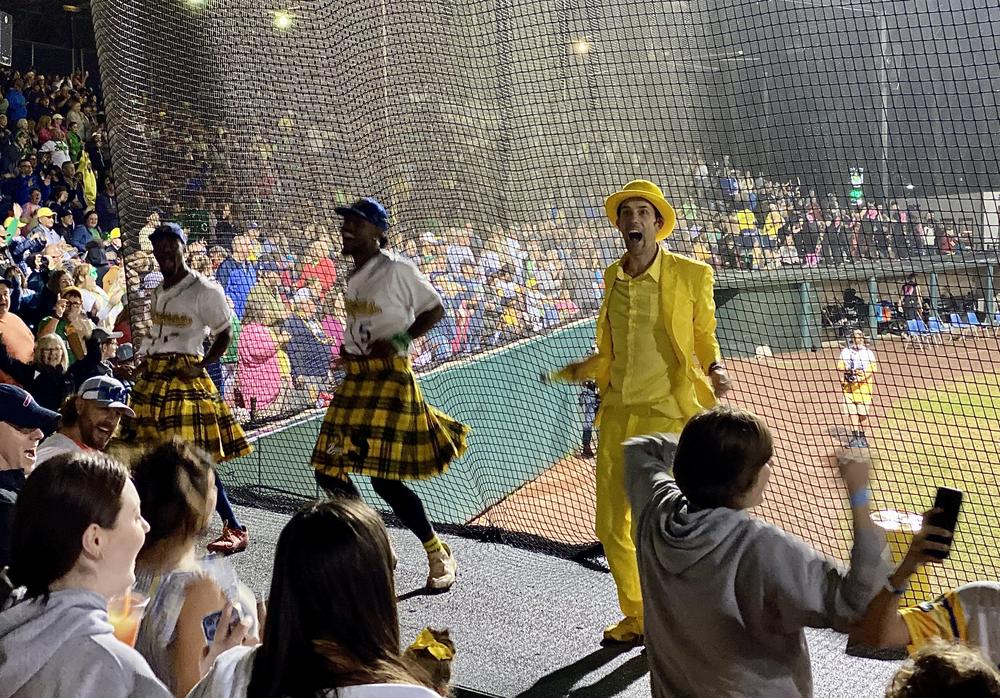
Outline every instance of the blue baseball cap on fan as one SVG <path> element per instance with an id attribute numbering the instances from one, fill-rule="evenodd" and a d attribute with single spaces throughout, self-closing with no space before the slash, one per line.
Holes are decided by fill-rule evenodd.
<path id="1" fill-rule="evenodd" d="M 6 384 L 0 384 L 0 420 L 16 427 L 31 429 L 37 428 L 46 433 L 51 433 L 57 425 L 60 415 L 56 412 L 47 409 L 38 404 L 29 393 L 19 387 Z"/>
<path id="2" fill-rule="evenodd" d="M 341 216 L 356 215 L 367 221 L 383 231 L 388 230 L 388 215 L 386 209 L 380 202 L 373 198 L 369 197 L 365 197 L 356 201 L 349 207 L 336 207 L 335 212 Z"/>

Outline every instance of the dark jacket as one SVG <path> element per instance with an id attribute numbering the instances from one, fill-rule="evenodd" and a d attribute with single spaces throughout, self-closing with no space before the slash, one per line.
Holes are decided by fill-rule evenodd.
<path id="1" fill-rule="evenodd" d="M 97 376 L 106 376 L 113 377 L 113 369 L 111 364 L 101 359 L 101 347 L 95 337 L 90 337 L 86 342 L 87 354 L 71 366 L 69 371 L 75 386 L 79 386 L 89 378 Z"/>
<path id="2" fill-rule="evenodd" d="M 331 363 L 331 351 L 330 346 L 322 343 L 309 327 L 304 320 L 296 315 L 292 315 L 285 323 L 284 328 L 291 336 L 286 348 L 293 376 L 326 377 Z"/>
<path id="3" fill-rule="evenodd" d="M 75 389 L 71 375 L 55 368 L 24 363 L 10 356 L 4 344 L 0 341 L 0 369 L 20 384 L 26 391 L 32 395 L 39 405 L 54 411 L 58 411 L 64 401 Z"/>
<path id="4" fill-rule="evenodd" d="M 25 482 L 25 472 L 19 468 L 11 470 L 0 470 L 0 569 L 10 564 L 10 539 L 17 496 Z"/>

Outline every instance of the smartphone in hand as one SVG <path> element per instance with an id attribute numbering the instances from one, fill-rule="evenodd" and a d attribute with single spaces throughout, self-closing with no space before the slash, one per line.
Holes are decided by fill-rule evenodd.
<path id="1" fill-rule="evenodd" d="M 946 529 L 954 532 L 957 522 L 963 498 L 963 494 L 961 490 L 945 487 L 939 487 L 935 498 L 934 507 L 937 511 L 930 517 L 928 523 L 934 526 Z M 943 560 L 948 557 L 949 552 L 928 551 L 930 555 Z M 952 542 L 938 536 L 930 535 L 927 539 L 936 542 L 946 544 Z"/>
<path id="2" fill-rule="evenodd" d="M 213 643 L 218 629 L 218 625 L 221 620 L 222 614 L 222 609 L 207 615 L 202 620 L 202 624 L 204 635 L 208 644 Z M 230 631 L 240 623 L 241 619 L 239 611 L 234 606 Z"/>
<path id="3" fill-rule="evenodd" d="M 211 644 L 214 640 L 217 630 L 218 624 L 221 619 L 222 613 L 221 609 L 208 615 L 202 619 L 202 625 L 205 638 L 207 643 Z"/>

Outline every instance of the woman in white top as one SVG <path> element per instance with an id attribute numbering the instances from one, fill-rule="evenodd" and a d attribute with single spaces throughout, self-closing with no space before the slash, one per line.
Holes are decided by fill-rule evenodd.
<path id="1" fill-rule="evenodd" d="M 288 696 L 322 695 L 339 698 L 437 698 L 424 671 L 407 663 L 401 654 L 391 546 L 379 515 L 356 497 L 337 497 L 323 502 L 309 504 L 293 516 L 280 535 L 276 547 L 268 613 L 262 644 L 256 647 L 240 647 L 224 653 L 187 698 L 284 698 Z"/>
<path id="2" fill-rule="evenodd" d="M 417 383 L 409 356 L 413 340 L 426 334 L 444 315 L 440 294 L 410 261 L 384 250 L 389 217 L 379 201 L 365 197 L 349 208 L 335 209 L 344 219 L 341 230 L 344 254 L 352 255 L 355 267 L 347 284 L 346 303 L 347 319 L 341 354 L 346 375 L 332 398 L 311 458 L 317 481 L 328 493 L 360 497 L 349 477 L 351 473 L 370 476 L 373 488 L 422 543 L 429 561 L 428 588 L 439 591 L 449 589 L 455 581 L 456 561 L 448 546 L 440 541 L 427 517 L 421 500 L 403 481 L 432 478 L 445 472 L 450 462 L 464 453 L 469 428 L 427 404 Z"/>
<path id="3" fill-rule="evenodd" d="M 178 696 L 185 696 L 202 675 L 199 664 L 204 646 L 213 638 L 207 636 L 203 624 L 205 619 L 219 613 L 228 601 L 250 625 L 250 636 L 254 641 L 258 636 L 255 600 L 250 590 L 240 583 L 233 569 L 225 558 L 217 556 L 204 557 L 198 553 L 198 539 L 207 529 L 216 499 L 214 468 L 208 454 L 175 437 L 141 454 L 133 466 L 133 478 L 150 528 L 136 564 L 136 590 L 148 596 L 149 600 L 135 646 L 148 662 L 159 679 Z"/>

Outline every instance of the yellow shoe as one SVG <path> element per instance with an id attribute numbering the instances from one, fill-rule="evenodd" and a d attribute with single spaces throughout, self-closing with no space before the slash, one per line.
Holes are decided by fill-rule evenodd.
<path id="1" fill-rule="evenodd" d="M 610 644 L 624 644 L 637 645 L 643 643 L 644 636 L 642 618 L 626 617 L 618 622 L 605 628 L 603 635 L 603 642 Z"/>
<path id="2" fill-rule="evenodd" d="M 455 558 L 447 544 L 442 544 L 442 550 L 428 554 L 429 573 L 426 585 L 427 589 L 433 591 L 446 591 L 454 585 L 456 578 L 457 564 Z"/>

